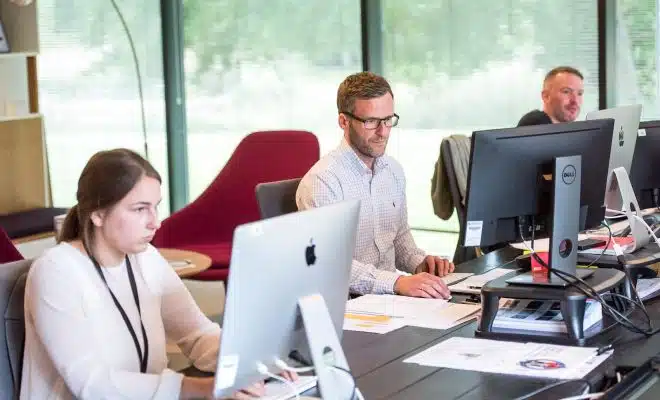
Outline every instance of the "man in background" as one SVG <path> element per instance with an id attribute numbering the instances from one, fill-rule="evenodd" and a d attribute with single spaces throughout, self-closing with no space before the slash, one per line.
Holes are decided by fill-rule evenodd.
<path id="1" fill-rule="evenodd" d="M 584 87 L 583 80 L 583 76 L 579 70 L 569 66 L 560 66 L 553 69 L 547 73 L 543 83 L 543 89 L 541 93 L 541 97 L 543 102 L 543 110 L 533 110 L 523 116 L 518 123 L 518 126 L 536 125 L 575 121 L 579 115 L 583 100 Z"/>

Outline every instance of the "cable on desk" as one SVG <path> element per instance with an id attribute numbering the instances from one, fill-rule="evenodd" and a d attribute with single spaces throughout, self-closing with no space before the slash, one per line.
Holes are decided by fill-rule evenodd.
<path id="1" fill-rule="evenodd" d="M 560 399 L 561 400 L 585 400 L 596 399 L 601 397 L 606 393 L 602 392 L 598 392 L 596 393 L 589 393 L 582 395 L 567 397 Z"/>
<path id="2" fill-rule="evenodd" d="M 270 378 L 278 381 L 285 384 L 291 391 L 293 396 L 296 400 L 300 400 L 300 396 L 298 390 L 292 382 L 271 372 L 267 366 L 261 362 L 257 362 L 257 368 L 258 372 L 269 377 Z"/>
<path id="3" fill-rule="evenodd" d="M 656 244 L 660 247 L 660 240 L 656 235 L 654 230 L 650 227 L 646 221 L 635 212 L 631 213 L 632 217 L 638 220 L 639 220 L 649 233 L 650 235 L 654 240 Z M 614 210 L 608 209 L 610 212 L 625 216 L 627 216 L 628 215 L 624 212 L 618 210 Z"/>
<path id="4" fill-rule="evenodd" d="M 358 388 L 356 383 L 355 378 L 352 373 L 348 370 L 344 368 L 334 365 L 329 365 L 329 367 L 335 370 L 340 371 L 348 375 L 352 381 L 353 387 L 352 392 L 350 398 L 352 400 L 356 398 L 359 400 L 364 400 L 364 398 Z"/>
<path id="5" fill-rule="evenodd" d="M 344 368 L 334 365 L 328 365 L 329 368 L 342 372 L 346 374 L 350 377 L 353 386 L 351 394 L 349 399 L 352 400 L 356 398 L 359 400 L 365 400 L 358 388 L 354 377 L 350 371 Z M 310 372 L 315 370 L 315 366 L 301 367 L 298 368 L 289 366 L 284 360 L 277 358 L 275 361 L 276 366 L 281 369 L 286 371 L 303 373 L 306 372 Z"/>
<path id="6" fill-rule="evenodd" d="M 550 390 L 568 383 L 574 383 L 578 382 L 583 383 L 587 385 L 587 391 L 590 392 L 591 390 L 591 384 L 587 380 L 583 379 L 576 379 L 572 380 L 564 380 L 552 383 L 520 397 L 513 400 L 526 400 L 531 398 L 546 391 Z"/>
<path id="7" fill-rule="evenodd" d="M 611 228 L 607 222 L 605 221 L 604 221 L 600 224 L 603 226 L 608 230 L 608 238 L 607 242 L 605 246 L 599 255 L 590 263 L 586 266 L 588 268 L 594 265 L 600 260 L 607 250 L 613 238 L 613 234 Z"/>
<path id="8" fill-rule="evenodd" d="M 650 318 L 646 312 L 648 324 L 648 329 L 641 329 L 626 316 L 622 314 L 617 310 L 609 305 L 602 296 L 590 285 L 582 279 L 569 273 L 551 268 L 548 265 L 535 251 L 526 244 L 522 228 L 522 224 L 519 220 L 519 226 L 520 236 L 524 244 L 530 252 L 531 256 L 540 264 L 546 268 L 568 284 L 574 287 L 586 296 L 599 302 L 604 312 L 609 314 L 615 321 L 615 322 L 636 333 L 642 334 L 648 337 L 658 333 L 659 330 L 653 328 Z M 629 302 L 638 308 L 639 306 L 636 301 L 625 296 L 617 295 L 616 297 Z M 598 355 L 613 348 L 613 344 L 599 348 Z M 643 311 L 646 311 L 642 304 Z"/>

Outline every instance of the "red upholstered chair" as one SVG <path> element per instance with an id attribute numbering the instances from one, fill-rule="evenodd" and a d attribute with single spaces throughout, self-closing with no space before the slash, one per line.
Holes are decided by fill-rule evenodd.
<path id="1" fill-rule="evenodd" d="M 23 257 L 13 244 L 4 230 L 0 227 L 0 264 L 2 264 L 20 260 L 23 260 Z"/>
<path id="2" fill-rule="evenodd" d="M 255 185 L 264 182 L 269 182 L 302 177 L 319 159 L 320 153 L 318 140 L 314 134 L 304 131 L 264 131 L 251 133 L 240 142 L 227 163 L 207 189 L 197 199 L 164 220 L 153 241 L 154 246 L 164 248 L 174 248 L 194 251 L 208 255 L 212 260 L 212 266 L 192 278 L 202 280 L 226 280 L 229 269 L 233 231 L 238 225 L 259 220 L 260 214 L 255 195 Z"/>

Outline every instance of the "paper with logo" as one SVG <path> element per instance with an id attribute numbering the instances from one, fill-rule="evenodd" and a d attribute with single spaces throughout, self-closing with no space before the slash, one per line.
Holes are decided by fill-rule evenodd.
<path id="1" fill-rule="evenodd" d="M 410 325 L 438 329 L 446 329 L 476 317 L 480 310 L 480 305 L 451 303 L 445 300 L 437 299 L 416 298 L 396 295 L 378 295 L 370 294 L 348 301 L 346 306 L 345 325 L 347 320 L 356 320 L 358 316 L 365 317 L 381 318 L 385 317 L 390 319 L 397 320 L 400 326 Z"/>
<path id="2" fill-rule="evenodd" d="M 538 377 L 552 379 L 580 379 L 612 355 L 612 351 L 597 356 L 597 348 L 565 346 L 536 343 L 521 343 L 472 338 L 452 337 L 403 361 L 405 362 L 440 368 L 447 368 L 513 375 Z"/>

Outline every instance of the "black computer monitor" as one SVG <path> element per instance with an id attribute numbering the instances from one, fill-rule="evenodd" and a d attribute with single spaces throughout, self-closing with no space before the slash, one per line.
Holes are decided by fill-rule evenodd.
<path id="1" fill-rule="evenodd" d="M 534 216 L 534 233 L 537 238 L 550 235 L 548 218 L 552 205 L 552 174 L 553 162 L 556 157 L 581 155 L 580 230 L 598 227 L 604 219 L 604 199 L 613 130 L 613 119 L 596 120 L 480 131 L 473 132 L 466 200 L 466 228 L 460 240 L 466 246 L 485 246 L 520 241 L 520 221 Z"/>
<path id="2" fill-rule="evenodd" d="M 641 132 L 637 139 L 631 169 L 629 172 L 630 180 L 634 190 L 640 208 L 645 209 L 647 208 L 660 207 L 660 120 L 642 122 L 639 126 Z"/>

